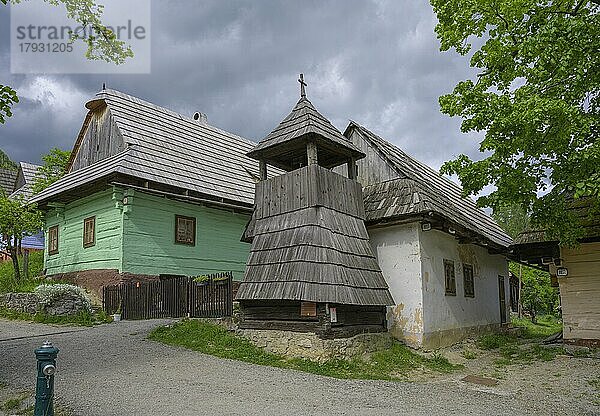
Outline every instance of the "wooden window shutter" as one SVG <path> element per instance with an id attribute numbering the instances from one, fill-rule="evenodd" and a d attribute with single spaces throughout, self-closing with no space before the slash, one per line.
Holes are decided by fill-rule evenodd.
<path id="1" fill-rule="evenodd" d="M 86 248 L 91 247 L 95 245 L 95 216 L 93 217 L 89 217 L 84 220 L 83 235 L 83 247 Z"/>
<path id="2" fill-rule="evenodd" d="M 195 245 L 196 229 L 196 218 L 192 217 L 188 217 L 176 215 L 175 226 L 175 243 L 194 246 Z"/>
<path id="3" fill-rule="evenodd" d="M 455 296 L 456 294 L 456 282 L 455 277 L 454 262 L 451 260 L 444 259 L 444 264 L 445 286 L 445 291 L 446 295 L 450 295 Z"/>
<path id="4" fill-rule="evenodd" d="M 48 229 L 48 254 L 50 255 L 59 253 L 58 252 L 58 226 L 56 225 L 57 226 L 53 226 Z"/>

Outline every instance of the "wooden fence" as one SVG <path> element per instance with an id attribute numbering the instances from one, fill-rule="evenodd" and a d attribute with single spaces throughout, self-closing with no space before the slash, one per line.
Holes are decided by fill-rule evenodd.
<path id="1" fill-rule="evenodd" d="M 154 281 L 137 281 L 127 282 L 103 288 L 103 308 L 109 314 L 115 314 L 120 308 L 122 319 L 128 320 L 173 317 L 216 317 L 231 316 L 233 311 L 233 299 L 232 284 L 233 278 L 231 273 L 220 273 L 206 276 L 199 282 L 190 277 L 172 277 L 164 280 Z"/>

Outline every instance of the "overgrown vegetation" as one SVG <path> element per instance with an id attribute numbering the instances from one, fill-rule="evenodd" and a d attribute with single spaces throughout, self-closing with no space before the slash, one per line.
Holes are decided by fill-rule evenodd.
<path id="1" fill-rule="evenodd" d="M 462 367 L 450 363 L 446 358 L 439 354 L 435 354 L 430 358 L 417 354 L 399 342 L 394 342 L 393 346 L 387 350 L 376 352 L 365 358 L 359 357 L 349 360 L 332 359 L 324 363 L 319 363 L 305 359 L 293 358 L 288 358 L 268 352 L 256 346 L 249 341 L 231 333 L 221 326 L 194 320 L 184 320 L 171 326 L 165 326 L 157 328 L 149 335 L 149 339 L 172 345 L 180 346 L 219 357 L 238 360 L 255 364 L 292 369 L 325 376 L 346 379 L 364 379 L 405 380 L 411 371 L 424 368 L 438 372 L 451 372 Z"/>
<path id="2" fill-rule="evenodd" d="M 29 254 L 29 279 L 23 279 L 16 280 L 13 265 L 10 261 L 0 263 L 0 294 L 12 292 L 32 292 L 41 282 L 38 276 L 42 275 L 43 269 L 43 251 L 36 251 Z M 23 257 L 19 256 L 20 275 L 23 276 Z M 46 282 L 50 284 L 55 282 Z"/>
<path id="3" fill-rule="evenodd" d="M 23 320 L 46 324 L 86 326 L 88 327 L 104 323 L 112 322 L 112 318 L 103 311 L 101 310 L 95 313 L 87 311 L 83 311 L 75 315 L 63 316 L 50 315 L 45 313 L 39 312 L 35 314 L 31 314 L 23 312 L 19 312 L 5 308 L 0 308 L 0 318 L 3 318 L 13 320 Z"/>
<path id="4" fill-rule="evenodd" d="M 0 169 L 15 170 L 17 169 L 17 166 L 4 151 L 0 149 Z M 0 118 L 1 116 L 1 111 L 3 110 L 0 110 Z M 2 87 L 0 85 L 0 91 Z"/>
<path id="5" fill-rule="evenodd" d="M 539 317 L 536 323 L 531 322 L 528 318 L 512 318 L 512 325 L 521 329 L 522 337 L 528 339 L 536 339 L 545 338 L 562 330 L 562 322 L 556 315 L 546 315 Z"/>
<path id="6" fill-rule="evenodd" d="M 521 334 L 516 334 L 496 333 L 484 335 L 478 339 L 477 345 L 480 349 L 487 350 L 497 350 L 501 357 L 494 362 L 498 366 L 503 366 L 517 364 L 527 364 L 536 361 L 551 361 L 558 355 L 566 353 L 563 347 L 551 346 L 542 346 L 538 341 L 561 330 L 562 326 L 559 320 L 553 316 L 544 316 L 539 319 L 537 325 L 524 318 L 512 320 L 513 326 L 517 327 L 521 329 Z"/>
<path id="7" fill-rule="evenodd" d="M 558 314 L 559 302 L 559 297 L 558 288 L 552 287 L 549 273 L 536 269 L 524 266 L 520 267 L 518 264 L 511 262 L 508 267 L 514 275 L 518 277 L 521 272 L 522 285 L 521 296 L 521 303 L 524 311 L 529 313 L 532 322 L 536 322 L 538 314 L 554 315 Z"/>
<path id="8" fill-rule="evenodd" d="M 559 298 L 558 289 L 551 286 L 551 281 L 550 274 L 546 272 L 512 262 L 509 262 L 509 270 L 516 276 L 521 279 L 521 286 L 520 301 L 522 311 L 528 312 L 532 322 L 536 322 L 537 314 L 558 314 Z M 496 208 L 492 215 L 495 221 L 514 239 L 521 233 L 529 228 L 530 218 L 529 213 L 516 204 L 504 205 Z"/>
<path id="9" fill-rule="evenodd" d="M 36 206 L 27 204 L 23 198 L 10 199 L 4 195 L 0 195 L 0 235 L 3 239 L 2 244 L 6 249 L 12 261 L 16 280 L 20 281 L 19 246 L 19 242 L 26 236 L 30 236 L 37 233 L 43 227 L 42 212 L 38 211 Z"/>

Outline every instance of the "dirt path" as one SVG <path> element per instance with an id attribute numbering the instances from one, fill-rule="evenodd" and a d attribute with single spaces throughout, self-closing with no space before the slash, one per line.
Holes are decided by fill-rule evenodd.
<path id="1" fill-rule="evenodd" d="M 428 383 L 397 383 L 374 381 L 338 380 L 299 372 L 259 366 L 221 359 L 145 340 L 149 330 L 165 322 L 156 320 L 110 324 L 74 332 L 55 334 L 50 338 L 60 349 L 56 388 L 58 398 L 78 415 L 237 415 L 399 415 L 504 415 L 508 414 L 581 415 L 600 414 L 599 408 L 590 406 L 588 401 L 573 402 L 542 389 L 533 389 L 532 396 L 524 395 L 502 381 L 499 386 L 489 389 L 461 382 L 458 374 Z M 35 362 L 33 351 L 40 343 L 42 337 L 13 339 L 0 342 L 0 381 L 16 388 L 32 388 L 35 378 Z M 0 334 L 10 330 L 15 334 L 19 331 L 16 323 L 0 320 Z M 38 332 L 44 332 L 48 327 L 34 324 Z"/>

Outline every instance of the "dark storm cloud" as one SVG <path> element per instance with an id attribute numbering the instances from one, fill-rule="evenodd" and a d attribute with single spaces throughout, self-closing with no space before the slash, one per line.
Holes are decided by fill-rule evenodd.
<path id="1" fill-rule="evenodd" d="M 477 154 L 477 142 L 459 133 L 459 122 L 439 113 L 438 96 L 451 90 L 456 82 L 471 75 L 466 59 L 451 53 L 440 53 L 433 29 L 436 21 L 427 2 L 369 1 L 186 1 L 155 1 L 152 5 L 152 73 L 148 75 L 103 75 L 13 76 L 9 74 L 6 8 L 0 7 L 1 42 L 0 49 L 2 82 L 10 82 L 27 96 L 15 109 L 15 116 L 0 128 L 0 144 L 13 158 L 35 161 L 52 146 L 70 147 L 84 117 L 83 102 L 97 91 L 104 81 L 109 86 L 186 114 L 199 110 L 207 113 L 212 124 L 254 140 L 259 140 L 287 114 L 298 99 L 297 73 L 304 72 L 309 85 L 307 94 L 317 108 L 342 130 L 350 118 L 366 126 L 411 154 L 435 167 L 459 153 Z"/>

